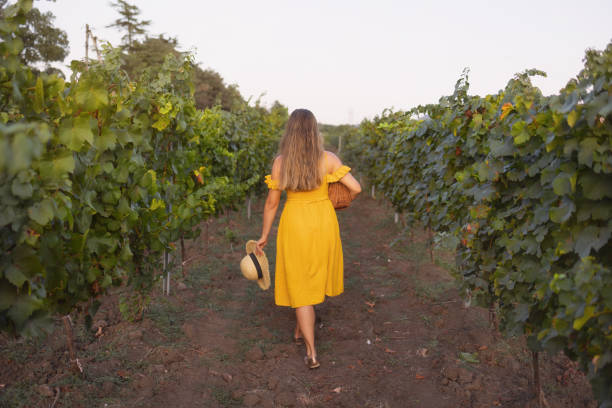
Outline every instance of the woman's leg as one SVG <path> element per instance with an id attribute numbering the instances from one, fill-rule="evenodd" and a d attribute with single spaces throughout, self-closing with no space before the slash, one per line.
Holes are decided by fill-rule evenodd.
<path id="1" fill-rule="evenodd" d="M 294 333 L 294 339 L 303 338 L 302 334 L 300 330 L 299 322 L 298 322 L 296 318 L 296 325 Z"/>
<path id="2" fill-rule="evenodd" d="M 296 308 L 296 317 L 298 325 L 305 342 L 307 350 L 307 355 L 311 358 L 316 360 L 317 355 L 316 353 L 314 333 L 315 315 L 314 309 L 312 305 L 309 305 Z"/>

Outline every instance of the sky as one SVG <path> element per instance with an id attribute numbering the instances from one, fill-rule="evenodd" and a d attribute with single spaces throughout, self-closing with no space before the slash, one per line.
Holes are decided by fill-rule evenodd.
<path id="1" fill-rule="evenodd" d="M 418 105 L 437 102 L 441 96 L 451 94 L 464 68 L 469 67 L 470 94 L 484 95 L 498 92 L 515 73 L 532 68 L 544 70 L 549 76 L 533 81 L 546 94 L 557 93 L 583 66 L 582 59 L 587 48 L 603 49 L 612 39 L 612 0 L 515 0 L 511 1 L 433 0 L 428 1 L 396 0 L 312 0 L 308 1 L 280 0 L 131 0 L 141 10 L 141 19 L 152 20 L 147 32 L 153 37 L 161 34 L 177 38 L 182 51 L 191 51 L 203 68 L 210 68 L 220 73 L 227 84 L 237 84 L 242 95 L 254 101 L 259 98 L 267 107 L 277 100 L 291 109 L 309 108 L 322 124 L 358 123 L 365 118 L 371 119 L 386 108 L 409 109 Z M 105 28 L 119 16 L 107 0 L 37 0 L 34 5 L 57 16 L 54 24 L 67 32 L 71 51 L 64 65 L 75 59 L 83 59 L 85 52 L 85 24 L 89 24 L 97 38 L 119 46 L 122 34 L 113 28 Z"/>

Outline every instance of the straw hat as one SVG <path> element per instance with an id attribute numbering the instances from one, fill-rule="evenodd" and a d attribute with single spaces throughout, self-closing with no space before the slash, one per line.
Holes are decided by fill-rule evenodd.
<path id="1" fill-rule="evenodd" d="M 249 240 L 246 245 L 246 251 L 247 255 L 240 261 L 240 268 L 243 276 L 249 280 L 257 281 L 258 285 L 264 290 L 267 290 L 270 286 L 270 276 L 268 260 L 265 253 L 258 255 L 254 252 L 257 245 L 257 242 L 253 240 Z"/>

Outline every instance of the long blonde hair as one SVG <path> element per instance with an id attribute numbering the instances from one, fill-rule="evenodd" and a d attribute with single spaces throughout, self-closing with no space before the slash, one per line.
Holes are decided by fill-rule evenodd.
<path id="1" fill-rule="evenodd" d="M 321 185 L 324 172 L 322 160 L 324 152 L 322 137 L 319 132 L 316 119 L 312 112 L 306 109 L 296 109 L 291 113 L 279 146 L 279 153 L 282 157 L 280 181 L 280 188 L 284 190 L 299 191 L 307 191 L 316 189 Z"/>

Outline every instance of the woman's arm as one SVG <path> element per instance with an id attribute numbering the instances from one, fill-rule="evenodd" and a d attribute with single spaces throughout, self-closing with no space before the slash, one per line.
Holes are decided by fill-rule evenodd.
<path id="1" fill-rule="evenodd" d="M 257 243 L 258 254 L 262 253 L 264 248 L 267 244 L 269 234 L 280 202 L 281 191 L 279 190 L 270 189 L 268 194 L 264 208 L 262 233 L 260 238 Z M 280 159 L 278 156 L 274 162 L 271 175 L 273 180 L 280 180 Z"/>
<path id="2" fill-rule="evenodd" d="M 350 172 L 340 179 L 340 182 L 346 186 L 349 190 L 353 198 L 354 198 L 362 191 L 360 183 L 354 178 Z M 332 173 L 342 166 L 341 160 L 333 153 L 327 152 L 329 158 L 328 163 L 328 169 L 329 173 Z"/>

